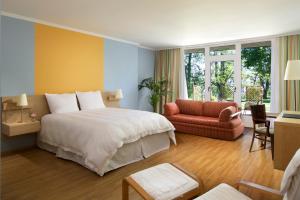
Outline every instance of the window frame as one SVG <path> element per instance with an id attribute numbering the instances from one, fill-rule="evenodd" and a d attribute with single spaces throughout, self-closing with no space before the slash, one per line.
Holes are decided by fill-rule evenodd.
<path id="1" fill-rule="evenodd" d="M 234 101 L 238 103 L 240 107 L 242 102 L 241 93 L 241 89 L 242 89 L 241 85 L 242 79 L 241 75 L 242 71 L 242 67 L 241 52 L 243 44 L 253 43 L 270 42 L 271 44 L 271 76 L 270 74 L 271 80 L 271 105 L 270 112 L 273 112 L 277 102 L 273 102 L 272 95 L 274 88 L 272 85 L 275 84 L 274 76 L 275 50 L 275 38 L 271 37 L 265 38 L 260 38 L 245 40 L 241 40 L 229 42 L 219 43 L 215 43 L 200 45 L 189 46 L 183 47 L 184 51 L 194 49 L 204 49 L 205 61 L 205 100 L 210 102 L 210 91 L 207 90 L 210 85 L 211 79 L 211 63 L 218 61 L 226 61 L 230 60 L 234 61 L 234 81 L 236 89 L 234 96 Z M 210 49 L 213 48 L 225 46 L 230 46 L 235 45 L 235 54 L 223 55 L 210 55 Z"/>

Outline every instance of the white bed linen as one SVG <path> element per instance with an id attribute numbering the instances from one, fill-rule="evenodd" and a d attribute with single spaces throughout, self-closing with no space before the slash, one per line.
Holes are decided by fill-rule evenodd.
<path id="1" fill-rule="evenodd" d="M 169 137 L 167 133 L 162 133 L 160 134 L 156 134 L 144 137 L 137 141 L 128 144 L 124 144 L 121 148 L 119 148 L 116 154 L 112 158 L 107 165 L 104 170 L 105 173 L 110 171 L 124 166 L 141 160 L 159 152 L 170 148 L 170 141 Z M 71 152 L 65 151 L 57 147 L 38 141 L 38 145 L 40 148 L 56 154 L 57 157 L 73 161 L 89 169 L 89 167 L 85 165 L 84 160 L 82 157 Z"/>
<path id="2" fill-rule="evenodd" d="M 146 136 L 166 132 L 168 133 L 171 140 L 176 144 L 173 125 L 163 116 L 158 114 L 149 112 L 116 108 L 104 108 L 94 110 L 74 112 L 73 113 L 51 114 L 47 115 L 42 118 L 42 128 L 38 138 L 40 142 L 55 146 L 65 151 L 74 153 L 84 159 L 84 165 L 86 166 L 100 175 L 103 175 L 106 167 L 119 148 L 126 144 L 137 141 Z"/>

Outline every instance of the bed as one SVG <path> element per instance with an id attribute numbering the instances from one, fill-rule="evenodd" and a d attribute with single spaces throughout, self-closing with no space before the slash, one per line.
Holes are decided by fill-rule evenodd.
<path id="1" fill-rule="evenodd" d="M 134 110 L 107 107 L 105 108 L 67 113 L 46 114 L 41 118 L 41 126 L 42 128 L 38 137 L 38 147 L 54 153 L 58 157 L 76 162 L 102 176 L 107 172 L 131 163 L 141 160 L 161 151 L 169 148 L 171 143 L 176 144 L 176 142 L 173 125 L 163 116 L 156 113 Z"/>

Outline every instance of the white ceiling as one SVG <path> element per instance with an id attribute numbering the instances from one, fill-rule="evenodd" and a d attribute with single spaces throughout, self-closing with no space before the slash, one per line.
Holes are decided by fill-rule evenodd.
<path id="1" fill-rule="evenodd" d="M 187 45 L 191 45 L 239 39 L 281 34 L 298 31 L 300 30 L 300 0 L 3 0 L 2 7 L 2 11 L 36 19 L 95 33 L 133 42 L 151 48 L 166 48 Z"/>

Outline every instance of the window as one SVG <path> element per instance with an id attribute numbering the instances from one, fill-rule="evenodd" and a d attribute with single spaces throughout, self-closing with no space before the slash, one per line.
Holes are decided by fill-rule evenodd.
<path id="1" fill-rule="evenodd" d="M 190 99 L 211 101 L 235 101 L 244 109 L 249 110 L 251 104 L 256 103 L 262 103 L 266 105 L 266 111 L 270 113 L 271 85 L 271 60 L 272 48 L 271 41 L 257 41 L 259 42 L 243 43 L 239 42 L 221 46 L 208 46 L 204 48 L 190 49 L 185 51 L 185 68 L 187 84 L 188 96 Z"/>
<path id="2" fill-rule="evenodd" d="M 211 65 L 211 84 L 210 88 L 211 92 L 211 101 L 234 101 L 234 94 L 235 90 L 234 81 L 234 61 L 220 61 L 216 62 L 212 62 Z"/>
<path id="3" fill-rule="evenodd" d="M 265 42 L 260 42 L 254 43 L 242 44 L 241 58 L 242 60 L 241 76 L 242 82 L 241 80 L 242 94 L 241 93 L 242 106 L 243 108 L 251 103 L 264 103 L 266 106 L 266 111 L 270 111 L 271 81 L 270 74 L 271 76 L 271 44 L 270 40 Z"/>
<path id="4" fill-rule="evenodd" d="M 185 63 L 185 69 L 187 84 L 188 96 L 190 99 L 199 100 L 204 100 L 205 82 L 205 53 L 204 49 L 192 49 L 190 50 L 186 50 L 185 53 L 185 59 L 184 57 Z"/>
<path id="5" fill-rule="evenodd" d="M 212 47 L 210 47 L 210 50 L 209 55 L 212 56 L 228 55 L 234 55 L 235 53 L 235 45 L 230 45 L 226 46 Z"/>

